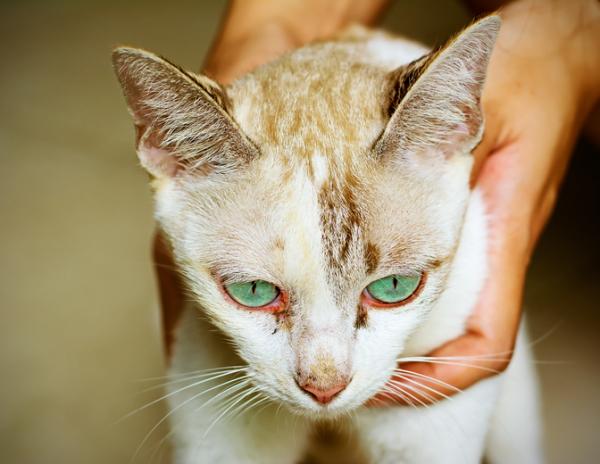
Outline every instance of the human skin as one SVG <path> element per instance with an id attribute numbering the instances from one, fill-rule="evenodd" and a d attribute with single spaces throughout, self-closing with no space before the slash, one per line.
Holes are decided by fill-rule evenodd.
<path id="1" fill-rule="evenodd" d="M 522 0 L 509 4 L 501 10 L 502 28 L 490 63 L 482 100 L 486 123 L 484 138 L 475 151 L 475 165 L 472 182 L 484 195 L 489 219 L 488 278 L 464 335 L 435 350 L 429 356 L 455 359 L 458 364 L 410 363 L 399 367 L 436 380 L 425 381 L 420 400 L 426 403 L 450 395 L 506 368 L 510 362 L 521 315 L 521 302 L 527 267 L 537 240 L 553 209 L 577 137 L 587 116 L 597 104 L 600 96 L 600 4 L 594 0 Z M 374 24 L 385 8 L 387 1 L 339 0 L 324 2 L 313 0 L 234 0 L 230 4 L 223 21 L 221 30 L 205 63 L 205 73 L 224 84 L 281 54 L 314 40 L 327 38 L 350 23 Z M 175 271 L 167 245 L 158 233 L 155 248 L 167 347 L 171 341 L 171 330 L 181 309 L 183 287 Z M 470 0 L 469 6 L 483 11 L 502 2 Z M 400 398 L 392 399 L 386 393 L 377 403 L 404 402 Z"/>

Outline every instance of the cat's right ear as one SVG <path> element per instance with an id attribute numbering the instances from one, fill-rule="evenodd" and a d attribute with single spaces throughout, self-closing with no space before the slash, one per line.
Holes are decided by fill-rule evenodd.
<path id="1" fill-rule="evenodd" d="M 161 57 L 142 50 L 131 48 L 116 48 L 112 54 L 114 68 L 121 85 L 136 127 L 136 147 L 141 164 L 154 177 L 172 177 L 186 173 L 205 173 L 229 171 L 252 160 L 256 151 L 253 145 L 242 133 L 228 111 L 228 100 L 224 89 L 217 83 L 204 76 L 196 75 L 184 71 Z"/>

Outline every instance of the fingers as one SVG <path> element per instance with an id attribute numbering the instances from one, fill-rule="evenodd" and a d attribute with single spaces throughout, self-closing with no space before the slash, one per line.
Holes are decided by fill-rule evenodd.
<path id="1" fill-rule="evenodd" d="M 256 31 L 250 31 L 243 37 L 231 37 L 225 36 L 216 41 L 212 50 L 208 55 L 203 68 L 206 73 L 222 84 L 228 84 L 242 75 L 265 63 L 275 59 L 299 45 L 296 41 L 282 25 L 276 22 L 266 24 Z"/>
<path id="2" fill-rule="evenodd" d="M 512 354 L 512 349 L 495 348 L 496 343 L 485 335 L 477 332 L 470 332 L 452 341 L 425 357 L 415 358 L 420 361 L 399 364 L 396 371 L 382 392 L 377 395 L 372 402 L 373 406 L 397 404 L 420 406 L 428 405 L 440 400 L 449 398 L 481 380 L 504 371 L 509 364 Z"/>
<path id="3" fill-rule="evenodd" d="M 221 83 L 226 84 L 258 66 L 274 59 L 288 51 L 312 41 L 329 37 L 350 24 L 373 24 L 384 10 L 389 0 L 339 0 L 324 2 L 317 0 L 289 0 L 284 2 L 276 0 L 240 0 L 230 2 L 222 22 L 220 32 L 211 49 L 204 67 L 205 71 Z"/>
<path id="4" fill-rule="evenodd" d="M 543 33 L 559 16 L 551 9 L 545 9 L 534 19 L 517 4 L 504 10 L 502 31 L 489 66 L 488 79 L 482 100 L 486 122 L 483 140 L 475 150 L 472 184 L 482 193 L 488 214 L 488 277 L 473 313 L 467 324 L 466 334 L 430 354 L 427 359 L 413 359 L 412 363 L 399 366 L 396 375 L 377 398 L 377 402 L 427 403 L 449 396 L 498 371 L 505 369 L 512 353 L 520 320 L 522 293 L 527 265 L 537 239 L 555 204 L 558 190 L 566 169 L 572 148 L 587 110 L 594 104 L 597 93 L 590 93 L 577 71 L 578 67 L 565 53 L 573 51 L 576 42 L 574 35 L 567 43 L 564 34 L 555 34 L 548 43 L 548 35 Z M 573 72 L 564 73 L 565 62 Z M 579 15 L 569 15 L 568 22 Z"/>

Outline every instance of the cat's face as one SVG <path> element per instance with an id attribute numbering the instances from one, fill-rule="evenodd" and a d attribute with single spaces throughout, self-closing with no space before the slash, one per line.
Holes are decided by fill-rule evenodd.
<path id="1" fill-rule="evenodd" d="M 335 415 L 357 407 L 373 396 L 389 377 L 407 338 L 419 325 L 442 293 L 459 238 L 469 191 L 470 151 L 480 138 L 482 122 L 479 101 L 484 72 L 498 25 L 490 19 L 471 28 L 439 55 L 392 73 L 376 66 L 356 63 L 356 45 L 314 46 L 239 80 L 225 91 L 206 78 L 187 75 L 152 54 L 123 49 L 115 54 L 117 69 L 141 135 L 138 150 L 143 164 L 155 177 L 156 217 L 172 242 L 177 261 L 198 301 L 217 326 L 231 338 L 242 358 L 247 362 L 255 383 L 271 396 L 300 412 L 321 416 Z"/>

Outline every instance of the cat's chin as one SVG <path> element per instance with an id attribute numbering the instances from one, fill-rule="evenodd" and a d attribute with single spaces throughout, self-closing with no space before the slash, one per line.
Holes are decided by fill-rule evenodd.
<path id="1" fill-rule="evenodd" d="M 348 416 L 351 413 L 362 406 L 361 404 L 356 406 L 345 403 L 340 405 L 333 404 L 324 406 L 315 404 L 314 407 L 308 407 L 303 405 L 291 404 L 285 404 L 285 407 L 293 414 L 315 421 L 335 421 Z"/>
<path id="2" fill-rule="evenodd" d="M 285 395 L 279 391 L 270 395 L 273 402 L 289 411 L 292 414 L 316 421 L 322 421 L 337 420 L 348 417 L 358 410 L 369 406 L 373 404 L 371 400 L 383 387 L 392 375 L 384 376 L 377 382 L 371 382 L 362 388 L 356 388 L 356 385 L 352 385 L 337 398 L 326 404 L 321 404 L 311 398 L 307 394 L 296 391 L 287 391 Z"/>

